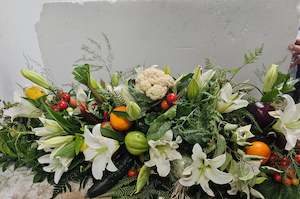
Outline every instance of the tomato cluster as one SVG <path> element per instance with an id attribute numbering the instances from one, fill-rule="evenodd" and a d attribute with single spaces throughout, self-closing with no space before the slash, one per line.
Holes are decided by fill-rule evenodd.
<path id="1" fill-rule="evenodd" d="M 170 106 L 176 103 L 177 97 L 178 96 L 174 93 L 169 93 L 166 98 L 167 99 L 162 100 L 162 103 L 161 101 L 160 106 L 162 110 L 166 110 L 169 109 Z"/>
<path id="2" fill-rule="evenodd" d="M 275 181 L 279 183 L 282 183 L 287 186 L 292 186 L 290 185 L 298 186 L 299 184 L 299 180 L 296 173 L 295 169 L 292 167 L 295 166 L 291 163 L 294 161 L 297 165 L 300 165 L 300 155 L 297 154 L 293 159 L 293 160 L 286 156 L 281 156 L 280 154 L 273 152 L 270 157 L 269 160 L 269 165 L 283 171 L 282 173 L 277 172 L 273 173 L 273 176 L 272 176 Z"/>

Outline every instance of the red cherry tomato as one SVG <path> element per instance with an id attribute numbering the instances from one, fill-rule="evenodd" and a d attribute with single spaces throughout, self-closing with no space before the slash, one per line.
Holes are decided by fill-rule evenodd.
<path id="1" fill-rule="evenodd" d="M 57 103 L 57 104 L 60 109 L 60 110 L 64 110 L 68 108 L 68 105 L 66 101 L 62 100 Z"/>
<path id="2" fill-rule="evenodd" d="M 293 181 L 292 183 L 292 179 L 288 178 L 285 178 L 283 181 L 283 185 L 284 183 L 287 187 L 288 186 L 292 185 Z"/>
<path id="3" fill-rule="evenodd" d="M 281 182 L 282 178 L 280 174 L 278 173 L 274 173 L 273 175 L 273 179 L 277 182 Z"/>
<path id="4" fill-rule="evenodd" d="M 58 112 L 60 111 L 60 109 L 58 105 L 56 104 L 57 105 L 52 105 L 51 108 L 53 111 Z"/>
<path id="5" fill-rule="evenodd" d="M 77 106 L 77 102 L 76 98 L 70 97 L 69 103 L 71 107 L 76 108 Z"/>
<path id="6" fill-rule="evenodd" d="M 295 157 L 295 161 L 298 162 L 296 163 L 300 165 L 300 155 L 298 153 Z"/>
<path id="7" fill-rule="evenodd" d="M 70 94 L 68 93 L 63 93 L 62 95 L 62 99 L 67 102 L 71 101 L 70 100 Z"/>
<path id="8" fill-rule="evenodd" d="M 287 157 L 285 157 L 281 159 L 280 162 L 280 166 L 285 169 L 287 169 L 290 165 L 291 162 L 290 161 Z"/>
<path id="9" fill-rule="evenodd" d="M 177 97 L 175 93 L 169 93 L 167 96 L 167 102 L 170 104 L 174 104 L 176 101 Z"/>
<path id="10" fill-rule="evenodd" d="M 169 105 L 167 101 L 168 100 L 163 100 L 160 105 L 161 107 L 161 109 L 165 110 L 169 109 L 170 106 Z"/>
<path id="11" fill-rule="evenodd" d="M 279 157 L 277 156 L 279 155 L 273 152 L 272 154 L 271 152 L 271 155 L 269 159 L 269 162 L 273 163 L 277 161 Z"/>
<path id="12" fill-rule="evenodd" d="M 134 169 L 130 169 L 129 171 L 128 169 L 128 177 L 134 177 L 138 176 L 138 171 Z"/>

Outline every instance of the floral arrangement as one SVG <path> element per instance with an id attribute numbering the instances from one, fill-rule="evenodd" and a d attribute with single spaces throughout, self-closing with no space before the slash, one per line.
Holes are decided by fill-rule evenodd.
<path id="1" fill-rule="evenodd" d="M 246 65 L 253 64 L 262 52 L 262 48 L 258 48 L 253 52 L 246 53 L 242 67 L 227 69 L 222 69 L 208 60 L 204 67 L 197 66 L 193 72 L 176 77 L 172 75 L 170 67 L 166 66 L 161 70 L 158 66 L 144 67 L 137 67 L 128 74 L 120 72 L 112 73 L 110 82 L 98 81 L 92 76 L 91 66 L 87 64 L 75 66 L 73 71 L 74 79 L 79 83 L 67 91 L 56 87 L 39 74 L 26 68 L 21 71 L 22 75 L 35 84 L 23 89 L 24 93 L 16 98 L 14 103 L 3 102 L 1 111 L 0 150 L 0 164 L 3 170 L 13 163 L 16 168 L 23 166 L 30 168 L 34 174 L 34 182 L 47 181 L 54 186 L 53 199 L 60 192 L 71 190 L 70 182 L 78 182 L 83 188 L 91 178 L 94 184 L 87 191 L 87 197 L 105 196 L 116 198 L 168 198 L 177 199 L 202 198 L 299 198 L 300 156 L 297 142 L 300 138 L 300 107 L 287 93 L 293 91 L 296 80 L 280 72 L 277 65 L 271 65 L 264 76 L 263 86 L 262 90 L 248 82 L 234 82 L 234 76 Z M 255 98 L 252 90 L 258 90 L 262 96 Z"/>

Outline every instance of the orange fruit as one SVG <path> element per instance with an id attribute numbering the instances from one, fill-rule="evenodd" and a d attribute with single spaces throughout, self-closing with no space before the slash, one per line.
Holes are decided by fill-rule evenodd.
<path id="1" fill-rule="evenodd" d="M 264 158 L 262 162 L 262 164 L 264 164 L 268 161 L 269 157 L 270 159 L 271 151 L 268 145 L 263 142 L 259 141 L 255 141 L 251 143 L 253 144 L 252 145 L 245 148 L 245 153 L 248 155 L 253 155 L 262 156 Z"/>
<path id="2" fill-rule="evenodd" d="M 129 129 L 131 125 L 131 123 L 128 119 L 121 117 L 116 114 L 112 112 L 110 115 L 110 123 L 113 129 L 115 129 L 117 131 L 125 131 Z M 126 112 L 127 107 L 125 106 L 120 106 L 113 109 L 115 111 Z"/>

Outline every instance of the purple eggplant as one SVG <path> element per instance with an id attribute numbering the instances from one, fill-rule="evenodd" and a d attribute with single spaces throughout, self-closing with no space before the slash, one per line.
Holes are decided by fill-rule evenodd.
<path id="1" fill-rule="evenodd" d="M 274 120 L 275 119 L 271 116 L 269 114 L 270 111 L 274 111 L 275 109 L 269 103 L 255 102 L 257 103 L 253 103 L 248 106 L 248 110 L 255 118 L 257 122 L 260 126 L 263 129 L 271 125 L 271 124 Z"/>

